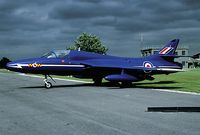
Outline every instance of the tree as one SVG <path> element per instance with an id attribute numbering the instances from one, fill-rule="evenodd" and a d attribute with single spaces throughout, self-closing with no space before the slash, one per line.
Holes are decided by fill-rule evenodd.
<path id="1" fill-rule="evenodd" d="M 8 58 L 4 57 L 0 60 L 0 68 L 6 68 L 6 64 L 9 62 L 11 62 Z"/>
<path id="2" fill-rule="evenodd" d="M 103 45 L 100 40 L 97 36 L 86 33 L 82 33 L 74 42 L 74 43 L 75 44 L 70 47 L 66 49 L 69 50 L 76 50 L 81 49 L 79 50 L 83 51 L 93 52 L 101 54 L 106 54 L 106 53 L 108 50 L 108 48 Z"/>

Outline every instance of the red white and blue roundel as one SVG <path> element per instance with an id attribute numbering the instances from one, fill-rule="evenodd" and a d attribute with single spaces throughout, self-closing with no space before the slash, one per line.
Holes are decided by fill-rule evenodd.
<path id="1" fill-rule="evenodd" d="M 170 52 L 172 52 L 170 51 L 174 49 L 171 47 L 166 47 L 162 49 L 159 53 L 160 54 L 168 54 Z"/>
<path id="2" fill-rule="evenodd" d="M 145 63 L 143 64 L 145 68 L 153 68 L 153 64 L 151 62 L 145 61 L 147 62 L 143 62 Z"/>

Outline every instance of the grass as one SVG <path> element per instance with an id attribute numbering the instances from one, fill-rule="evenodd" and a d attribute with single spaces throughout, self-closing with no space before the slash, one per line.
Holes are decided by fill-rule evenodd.
<path id="1" fill-rule="evenodd" d="M 6 69 L 1 69 L 0 67 L 0 72 L 3 73 L 11 73 L 13 72 Z"/>
<path id="2" fill-rule="evenodd" d="M 62 76 L 54 75 L 51 77 L 56 78 L 67 79 L 80 81 L 84 81 L 90 83 L 88 82 L 92 82 L 92 79 L 82 79 L 69 76 Z"/>
<path id="3" fill-rule="evenodd" d="M 139 85 L 137 86 L 145 87 L 161 89 L 170 89 L 182 91 L 191 92 L 195 92 L 200 93 L 200 69 L 194 69 L 192 70 L 187 71 L 183 72 L 180 72 L 168 75 L 155 75 L 155 80 L 151 81 L 147 81 L 147 80 L 137 83 L 136 82 L 136 86 Z"/>
<path id="4" fill-rule="evenodd" d="M 82 79 L 76 78 L 69 76 L 62 76 L 54 75 L 51 77 L 56 78 L 65 79 L 76 80 L 81 81 L 92 82 L 92 79 Z M 0 73 L 15 73 L 17 72 L 13 72 L 6 69 L 0 69 Z M 45 75 L 37 74 L 37 76 L 43 76 Z M 30 74 L 28 75 L 32 75 L 34 74 Z"/>
<path id="5" fill-rule="evenodd" d="M 184 72 L 180 72 L 168 75 L 155 75 L 155 80 L 151 81 L 146 80 L 140 82 L 134 83 L 134 87 L 140 88 L 144 88 L 161 89 L 165 89 L 182 91 L 191 92 L 195 92 L 200 93 L 200 69 L 194 69 Z M 53 76 L 53 78 L 60 78 L 65 79 L 78 80 L 83 81 L 90 82 L 93 80 L 89 79 L 80 79 L 72 77 L 60 76 Z M 13 73 L 5 69 L 0 69 L 0 72 L 7 73 Z"/>

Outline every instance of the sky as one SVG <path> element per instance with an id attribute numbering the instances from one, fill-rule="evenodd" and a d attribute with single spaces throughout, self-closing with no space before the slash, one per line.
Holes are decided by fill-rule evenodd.
<path id="1" fill-rule="evenodd" d="M 200 53 L 200 0 L 145 0 L 0 0 L 0 57 L 7 57 L 12 60 L 35 57 L 38 57 L 49 51 L 57 49 L 64 49 L 68 46 L 72 45 L 74 41 L 81 33 L 86 32 L 98 36 L 105 46 L 109 48 L 108 54 L 119 56 L 138 57 L 140 56 L 140 49 L 146 46 L 157 46 L 161 47 L 169 41 L 176 38 L 180 38 L 180 46 L 189 46 L 190 50 L 190 54 Z"/>

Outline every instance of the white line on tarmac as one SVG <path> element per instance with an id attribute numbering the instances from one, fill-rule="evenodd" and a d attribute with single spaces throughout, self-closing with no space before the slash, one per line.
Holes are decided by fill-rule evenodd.
<path id="1" fill-rule="evenodd" d="M 196 95 L 200 95 L 200 93 L 191 92 L 177 91 L 164 89 L 152 89 L 150 90 L 156 91 L 167 92 L 172 93 L 185 94 Z"/>

